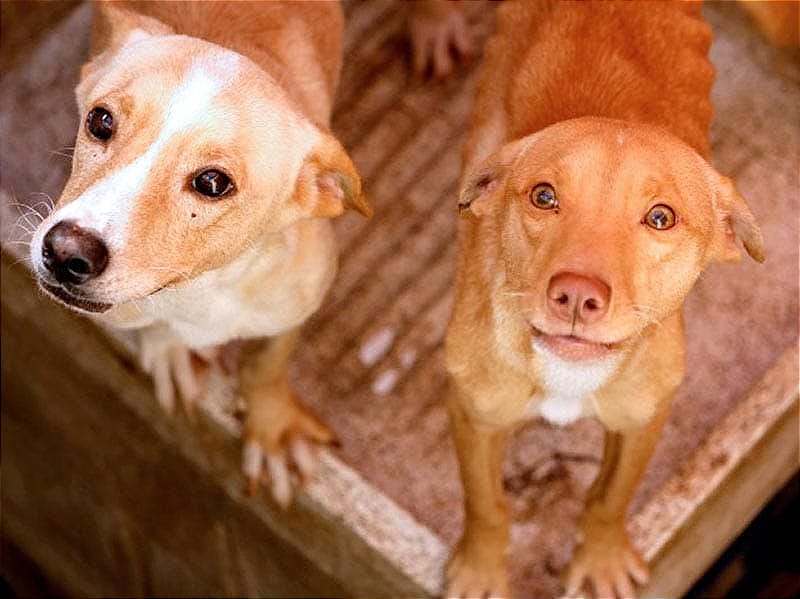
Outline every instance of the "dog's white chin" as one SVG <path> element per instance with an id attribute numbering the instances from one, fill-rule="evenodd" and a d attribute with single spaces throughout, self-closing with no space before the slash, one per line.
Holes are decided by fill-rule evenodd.
<path id="1" fill-rule="evenodd" d="M 591 415 L 590 401 L 593 394 L 599 390 L 620 365 L 623 355 L 622 351 L 611 346 L 580 341 L 574 342 L 567 339 L 555 339 L 546 335 L 533 335 L 531 342 L 532 349 L 538 357 L 541 370 L 540 379 L 544 397 L 544 401 L 538 405 L 538 414 L 553 424 L 564 426 L 583 416 Z"/>

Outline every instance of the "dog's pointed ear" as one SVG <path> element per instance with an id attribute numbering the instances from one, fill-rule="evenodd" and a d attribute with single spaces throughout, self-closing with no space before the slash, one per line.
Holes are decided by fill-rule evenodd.
<path id="1" fill-rule="evenodd" d="M 319 142 L 306 157 L 300 171 L 293 199 L 305 217 L 329 218 L 339 216 L 348 208 L 354 209 L 367 218 L 372 216 L 373 210 L 363 195 L 360 177 L 353 163 L 340 143 L 331 134 L 323 133 Z"/>
<path id="2" fill-rule="evenodd" d="M 140 14 L 116 2 L 103 1 L 95 3 L 94 32 L 93 49 L 118 49 L 128 43 L 149 36 L 169 35 L 174 33 L 173 29 L 164 23 L 154 18 Z"/>
<path id="3" fill-rule="evenodd" d="M 519 155 L 521 150 L 522 140 L 517 140 L 504 146 L 490 155 L 467 175 L 461 187 L 458 204 L 459 214 L 479 217 L 489 214 L 497 203 L 493 200 L 497 195 L 502 193 L 504 179 Z"/>
<path id="4" fill-rule="evenodd" d="M 738 261 L 741 257 L 741 253 L 735 240 L 741 240 L 747 253 L 758 262 L 765 261 L 763 236 L 755 217 L 746 202 L 730 179 L 714 172 L 715 198 L 715 207 L 721 230 L 717 233 L 716 252 L 715 257 L 722 261 Z"/>
<path id="5" fill-rule="evenodd" d="M 112 55 L 126 44 L 147 37 L 169 35 L 173 34 L 174 30 L 164 23 L 154 18 L 140 14 L 119 3 L 110 1 L 102 1 L 93 3 L 94 10 L 93 27 L 90 55 L 91 60 L 83 65 L 81 69 L 81 81 L 89 79 L 107 62 L 107 58 Z"/>

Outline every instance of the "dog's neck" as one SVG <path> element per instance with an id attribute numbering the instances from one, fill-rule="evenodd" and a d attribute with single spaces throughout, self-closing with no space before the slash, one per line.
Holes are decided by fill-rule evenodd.
<path id="1" fill-rule="evenodd" d="M 507 88 L 501 92 L 507 111 L 506 141 L 521 138 L 557 122 L 585 116 L 605 117 L 657 125 L 669 131 L 690 145 L 704 157 L 709 155 L 708 133 L 712 114 L 710 91 L 713 80 L 713 69 L 707 57 L 711 41 L 711 29 L 701 20 L 693 3 L 656 3 L 649 7 L 646 16 L 636 3 L 587 3 L 578 9 L 571 3 L 541 4 L 538 11 L 527 10 L 524 17 L 531 20 L 522 58 L 508 64 Z M 637 49 L 655 47 L 665 50 L 644 52 Z M 514 11 L 510 5 L 499 10 Z M 665 49 L 680 48 L 680 53 Z"/>

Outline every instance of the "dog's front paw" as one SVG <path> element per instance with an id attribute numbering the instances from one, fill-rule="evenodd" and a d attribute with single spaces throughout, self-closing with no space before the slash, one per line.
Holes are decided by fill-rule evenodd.
<path id="1" fill-rule="evenodd" d="M 262 477 L 267 478 L 273 497 L 282 508 L 286 509 L 291 501 L 293 493 L 293 478 L 299 478 L 300 485 L 312 476 L 316 467 L 316 445 L 335 442 L 335 434 L 311 412 L 305 408 L 283 387 L 259 390 L 256 396 L 247 397 L 248 413 L 244 429 L 244 442 L 242 468 L 248 480 L 248 488 L 251 495 L 256 492 Z"/>
<path id="2" fill-rule="evenodd" d="M 450 598 L 509 598 L 510 594 L 504 555 L 505 546 L 498 546 L 487 539 L 481 539 L 471 542 L 464 537 L 459 543 L 452 555 L 446 569 L 446 589 L 443 597 Z"/>
<path id="3" fill-rule="evenodd" d="M 164 326 L 154 326 L 139 331 L 139 357 L 142 368 L 153 377 L 156 399 L 163 409 L 170 415 L 174 414 L 176 395 L 180 396 L 187 414 L 190 418 L 194 412 L 194 404 L 204 395 L 204 381 L 193 364 L 193 352 Z"/>
<path id="4" fill-rule="evenodd" d="M 584 543 L 577 548 L 567 572 L 565 580 L 566 595 L 570 597 L 589 596 L 600 598 L 631 598 L 636 596 L 635 584 L 645 585 L 649 578 L 648 567 L 630 542 L 622 526 L 594 524 L 584 526 Z"/>
<path id="5" fill-rule="evenodd" d="M 409 3 L 408 28 L 413 59 L 413 70 L 418 75 L 422 75 L 430 67 L 435 77 L 445 77 L 450 74 L 453 68 L 453 53 L 459 60 L 467 57 L 471 54 L 472 40 L 468 25 L 460 7 L 443 0 L 425 0 L 421 2 Z"/>

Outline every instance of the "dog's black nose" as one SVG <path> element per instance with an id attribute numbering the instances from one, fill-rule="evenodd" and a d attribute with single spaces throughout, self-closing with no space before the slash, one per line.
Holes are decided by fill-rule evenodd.
<path id="1" fill-rule="evenodd" d="M 46 234 L 43 240 L 42 251 L 42 256 L 45 267 L 52 273 L 58 282 L 80 285 L 100 275 L 106 267 L 108 262 L 108 249 L 96 232 L 82 228 L 70 221 L 61 221 L 52 227 Z"/>

